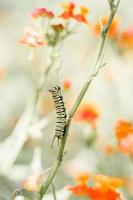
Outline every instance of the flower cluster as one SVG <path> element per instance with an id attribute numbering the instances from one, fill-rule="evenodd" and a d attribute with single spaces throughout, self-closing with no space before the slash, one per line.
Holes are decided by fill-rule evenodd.
<path id="1" fill-rule="evenodd" d="M 86 173 L 83 173 L 76 177 L 77 186 L 69 186 L 68 189 L 74 194 L 81 197 L 84 196 L 88 197 L 88 199 L 95 200 L 121 200 L 121 196 L 117 189 L 118 188 L 123 185 L 123 180 L 119 178 L 107 176 L 105 175 L 90 175 Z"/>
<path id="2" fill-rule="evenodd" d="M 61 13 L 60 17 L 64 19 L 74 19 L 79 22 L 82 22 L 88 24 L 88 22 L 86 16 L 89 12 L 88 8 L 87 8 L 83 6 L 80 7 L 80 11 L 81 12 L 77 13 L 74 12 L 76 7 L 74 3 L 72 2 L 68 2 L 70 3 L 63 3 L 62 6 L 64 10 L 63 13 Z"/>
<path id="3" fill-rule="evenodd" d="M 88 24 L 87 18 L 86 17 L 89 11 L 88 8 L 87 8 L 83 6 L 80 7 L 80 11 L 77 13 L 75 13 L 75 9 L 77 9 L 76 5 L 73 3 L 71 2 L 67 3 L 62 4 L 63 11 L 59 14 L 57 15 L 52 12 L 53 11 L 48 10 L 45 8 L 36 8 L 31 14 L 31 19 L 33 20 L 33 24 L 35 20 L 41 20 L 44 22 L 41 24 L 47 24 L 47 27 L 42 26 L 41 28 L 39 26 L 39 30 L 42 29 L 39 32 L 35 24 L 35 27 L 29 28 L 27 31 L 27 28 L 24 32 L 24 35 L 20 40 L 21 43 L 29 45 L 31 47 L 36 47 L 40 46 L 45 45 L 55 46 L 57 43 L 58 42 L 63 40 L 67 35 L 71 33 L 72 30 L 71 29 L 69 26 L 71 20 L 74 19 L 75 21 L 75 23 L 81 23 Z M 49 22 L 49 23 L 46 22 L 50 21 Z"/>

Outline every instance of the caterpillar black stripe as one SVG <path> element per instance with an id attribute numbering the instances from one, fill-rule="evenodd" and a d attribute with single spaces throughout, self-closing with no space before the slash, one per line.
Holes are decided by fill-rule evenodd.
<path id="1" fill-rule="evenodd" d="M 51 92 L 54 102 L 55 106 L 57 119 L 55 131 L 55 135 L 53 139 L 52 146 L 53 148 L 53 144 L 56 137 L 58 139 L 58 143 L 59 145 L 59 141 L 63 138 L 65 133 L 66 119 L 67 118 L 66 109 L 64 104 L 63 97 L 61 93 L 61 88 L 58 86 L 54 86 L 53 88 L 48 91 Z"/>

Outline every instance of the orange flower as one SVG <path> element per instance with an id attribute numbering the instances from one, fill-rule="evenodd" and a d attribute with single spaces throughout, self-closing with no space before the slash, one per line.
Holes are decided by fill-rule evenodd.
<path id="1" fill-rule="evenodd" d="M 118 40 L 118 44 L 119 48 L 128 49 L 133 49 L 133 27 L 129 27 L 128 29 L 123 32 L 119 34 Z"/>
<path id="2" fill-rule="evenodd" d="M 75 8 L 75 4 L 72 2 L 68 2 L 70 3 L 63 3 L 62 6 L 64 10 L 62 14 L 59 16 L 64 19 L 69 19 L 74 17 L 74 13 L 73 12 Z"/>
<path id="3" fill-rule="evenodd" d="M 116 19 L 114 19 L 111 24 L 108 35 L 110 36 L 108 37 L 112 37 L 110 38 L 115 37 L 116 37 L 116 36 L 118 33 L 118 20 Z M 101 30 L 100 24 L 98 23 L 96 23 L 93 28 L 95 34 L 98 35 L 100 34 Z M 105 26 L 107 24 L 108 18 L 109 17 L 104 17 L 101 21 L 102 25 Z"/>
<path id="4" fill-rule="evenodd" d="M 32 28 L 26 28 L 24 31 L 24 35 L 20 40 L 19 39 L 20 43 L 29 45 L 29 47 L 36 47 L 41 46 L 46 44 L 46 42 L 44 42 L 42 35 L 34 29 Z"/>
<path id="5" fill-rule="evenodd" d="M 63 13 L 60 15 L 61 18 L 66 19 L 70 19 L 70 18 L 74 19 L 79 22 L 88 23 L 86 17 L 86 16 L 89 12 L 88 8 L 87 8 L 83 6 L 80 7 L 80 12 L 76 14 L 74 13 L 75 5 L 73 2 L 68 2 L 70 3 L 66 3 L 62 4 L 62 6 L 64 9 Z"/>
<path id="6" fill-rule="evenodd" d="M 51 18 L 55 16 L 54 15 L 52 11 L 48 11 L 47 9 L 43 8 L 37 8 L 31 13 L 31 17 L 35 19 L 41 17 L 47 17 Z"/>
<path id="7" fill-rule="evenodd" d="M 24 180 L 23 185 L 24 189 L 31 192 L 38 192 L 40 188 L 40 176 L 36 175 L 34 176 L 29 177 Z"/>
<path id="8" fill-rule="evenodd" d="M 78 196 L 88 196 L 88 191 L 89 187 L 85 184 L 82 185 L 73 186 L 69 186 L 68 189 L 69 190 L 74 194 Z"/>
<path id="9" fill-rule="evenodd" d="M 124 120 L 119 120 L 116 125 L 115 130 L 115 134 L 118 141 L 119 141 L 124 138 L 129 134 L 133 133 L 133 124 L 128 121 Z"/>
<path id="10" fill-rule="evenodd" d="M 89 178 L 89 174 L 85 172 L 83 172 L 81 173 L 75 177 L 75 179 L 78 184 L 79 185 L 73 186 L 69 186 L 68 189 L 74 194 L 78 196 L 88 196 L 88 190 L 89 186 L 88 188 L 87 183 Z"/>
<path id="11" fill-rule="evenodd" d="M 67 79 L 65 79 L 63 83 L 63 86 L 64 90 L 69 90 L 71 87 L 71 81 Z"/>
<path id="12" fill-rule="evenodd" d="M 88 20 L 87 22 L 86 16 L 89 12 L 88 8 L 87 8 L 83 6 L 81 6 L 80 9 L 80 13 L 75 15 L 74 16 L 75 19 L 79 22 L 83 22 L 87 24 L 88 24 Z"/>
<path id="13" fill-rule="evenodd" d="M 72 186 L 67 188 L 74 194 L 78 196 L 87 196 L 92 200 L 121 200 L 120 193 L 119 193 L 115 190 L 122 185 L 123 185 L 123 180 L 120 179 L 115 177 L 111 177 L 103 175 L 99 175 L 93 176 L 90 177 L 88 174 L 84 173 L 77 178 L 76 179 L 78 183 L 76 186 L 72 187 Z M 91 182 L 92 180 L 93 185 L 91 186 L 87 185 L 87 182 L 89 178 Z"/>
<path id="14" fill-rule="evenodd" d="M 77 111 L 76 115 L 75 116 L 75 120 L 80 121 L 86 121 L 92 124 L 95 124 L 99 116 L 99 113 L 97 108 L 96 105 L 95 105 L 91 103 L 85 103 L 81 105 Z"/>
<path id="15" fill-rule="evenodd" d="M 102 190 L 101 188 L 94 188 L 96 187 L 92 188 L 90 187 L 88 190 L 89 198 L 90 196 L 91 200 L 121 200 L 120 195 L 119 193 L 114 190 L 110 189 L 106 190 Z"/>

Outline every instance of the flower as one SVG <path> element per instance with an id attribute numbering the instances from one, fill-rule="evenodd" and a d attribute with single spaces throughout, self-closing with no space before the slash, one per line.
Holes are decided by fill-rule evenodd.
<path id="1" fill-rule="evenodd" d="M 124 120 L 120 120 L 116 123 L 115 130 L 115 134 L 118 141 L 122 140 L 124 138 L 130 134 L 133 133 L 133 124 L 131 122 Z"/>
<path id="2" fill-rule="evenodd" d="M 89 188 L 88 192 L 89 194 L 89 198 L 90 196 L 91 200 L 121 200 L 120 195 L 119 193 L 114 190 L 110 189 L 106 190 L 102 190 L 101 188 Z"/>
<path id="3" fill-rule="evenodd" d="M 47 17 L 51 18 L 55 16 L 54 15 L 53 12 L 48 10 L 45 8 L 37 8 L 31 13 L 31 17 L 34 19 L 41 17 Z"/>
<path id="4" fill-rule="evenodd" d="M 75 120 L 78 121 L 85 121 L 91 123 L 91 124 L 95 124 L 96 122 L 99 117 L 99 113 L 97 108 L 96 105 L 95 105 L 91 103 L 85 103 L 81 105 L 77 111 L 77 113 L 75 115 Z"/>
<path id="5" fill-rule="evenodd" d="M 118 27 L 118 20 L 116 19 L 114 19 L 111 24 L 110 27 L 108 34 L 110 38 L 115 37 L 116 37 L 116 36 L 118 33 L 119 32 Z M 99 35 L 101 31 L 101 28 L 99 23 L 97 23 L 93 26 L 93 30 L 96 35 Z M 108 19 L 108 17 L 105 17 L 101 20 L 102 26 L 106 26 Z"/>
<path id="6" fill-rule="evenodd" d="M 133 124 L 131 122 L 124 120 L 119 120 L 116 125 L 115 129 L 115 133 L 118 144 L 118 148 L 121 153 L 126 154 L 133 155 Z"/>
<path id="7" fill-rule="evenodd" d="M 117 40 L 119 48 L 126 49 L 133 49 L 133 26 L 126 29 L 126 30 L 119 34 L 118 40 Z"/>
<path id="8" fill-rule="evenodd" d="M 69 186 L 68 189 L 69 190 L 74 194 L 78 196 L 88 196 L 88 186 L 85 184 L 81 185 L 73 186 Z"/>
<path id="9" fill-rule="evenodd" d="M 58 17 L 60 17 L 66 20 L 70 19 L 74 19 L 79 22 L 82 22 L 88 24 L 86 17 L 86 16 L 89 12 L 88 8 L 84 6 L 81 6 L 80 8 L 80 12 L 75 14 L 74 11 L 76 7 L 74 3 L 72 2 L 68 2 L 70 3 L 66 3 L 62 4 L 63 9 L 64 9 L 63 13 Z"/>
<path id="10" fill-rule="evenodd" d="M 88 175 L 83 173 L 82 175 L 81 173 L 77 180 L 78 184 L 75 186 L 69 186 L 68 188 L 71 192 L 77 196 L 86 196 L 90 198 L 92 200 L 121 200 L 120 193 L 116 191 L 116 189 L 123 185 L 123 180 L 115 177 L 111 177 L 103 175 L 94 175 L 90 176 L 88 173 Z M 88 183 L 87 185 L 88 180 L 93 182 L 92 186 L 91 187 Z"/>
<path id="11" fill-rule="evenodd" d="M 64 90 L 69 90 L 71 87 L 71 81 L 69 79 L 65 79 L 63 83 L 63 86 Z"/>
<path id="12" fill-rule="evenodd" d="M 88 196 L 88 188 L 87 183 L 89 178 L 89 174 L 87 172 L 83 172 L 81 173 L 75 177 L 75 179 L 78 184 L 79 185 L 73 186 L 69 186 L 68 189 L 74 194 L 78 196 Z"/>
<path id="13" fill-rule="evenodd" d="M 41 46 L 46 44 L 46 43 L 43 39 L 42 35 L 37 31 L 35 29 L 31 28 L 29 28 L 29 27 L 24 30 L 24 35 L 19 41 L 20 43 L 25 44 L 26 44 L 30 47 L 36 47 Z"/>
<path id="14" fill-rule="evenodd" d="M 88 8 L 83 6 L 81 6 L 80 9 L 80 13 L 79 14 L 75 14 L 74 16 L 74 20 L 75 18 L 78 22 L 82 22 L 88 24 L 88 22 L 86 18 L 86 16 L 89 12 Z"/>
<path id="15" fill-rule="evenodd" d="M 74 13 L 73 12 L 75 8 L 75 4 L 73 2 L 69 2 L 67 3 L 63 3 L 62 6 L 64 10 L 62 14 L 59 16 L 64 19 L 69 19 L 74 17 Z"/>

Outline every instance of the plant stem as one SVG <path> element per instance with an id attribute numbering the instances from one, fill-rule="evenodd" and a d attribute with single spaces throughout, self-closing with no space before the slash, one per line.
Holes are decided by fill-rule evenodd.
<path id="1" fill-rule="evenodd" d="M 112 8 L 109 18 L 106 25 L 101 31 L 101 39 L 100 39 L 96 53 L 96 55 L 94 61 L 92 65 L 92 68 L 96 68 L 99 63 L 100 60 L 102 56 L 104 47 L 105 45 L 105 43 L 109 29 L 114 17 L 118 7 L 120 0 L 118 0 L 118 1 L 115 7 Z M 70 112 L 70 117 L 72 118 L 81 102 L 86 93 L 86 92 L 92 81 L 95 75 L 95 74 L 88 80 L 87 80 L 80 92 L 80 93 L 71 111 Z M 97 76 L 97 73 L 96 74 Z"/>
<path id="2" fill-rule="evenodd" d="M 40 191 L 39 192 L 37 196 L 37 200 L 42 200 L 43 197 L 50 185 L 51 185 L 52 181 L 56 174 L 58 169 L 61 164 L 64 152 L 65 145 L 68 133 L 68 132 L 70 125 L 71 120 L 70 117 L 67 121 L 66 126 L 66 131 L 64 136 L 62 140 L 61 141 L 60 145 L 58 149 L 57 157 L 56 158 L 50 174 L 46 182 L 44 183 L 46 184 L 42 186 Z"/>
<path id="3" fill-rule="evenodd" d="M 56 159 L 55 159 L 53 167 L 49 176 L 46 182 L 45 181 L 45 185 L 42 186 L 38 194 L 37 199 L 38 200 L 42 200 L 42 199 L 45 194 L 47 190 L 51 184 L 61 164 L 64 152 L 64 150 L 69 129 L 72 118 L 74 115 L 83 98 L 93 79 L 97 74 L 99 71 L 100 67 L 99 63 L 101 59 L 103 52 L 104 47 L 106 39 L 110 26 L 112 22 L 118 6 L 120 1 L 121 0 L 118 0 L 116 4 L 111 9 L 110 15 L 109 17 L 106 25 L 101 31 L 100 39 L 99 44 L 97 49 L 95 58 L 93 63 L 92 66 L 94 68 L 94 72 L 96 68 L 99 67 L 92 75 L 86 82 L 81 90 L 81 91 L 71 111 L 66 122 L 66 130 L 63 138 L 60 143 L 58 150 Z"/>
<path id="4" fill-rule="evenodd" d="M 52 185 L 53 196 L 54 200 L 57 200 L 56 195 L 55 187 L 54 186 L 52 182 L 51 187 Z"/>

